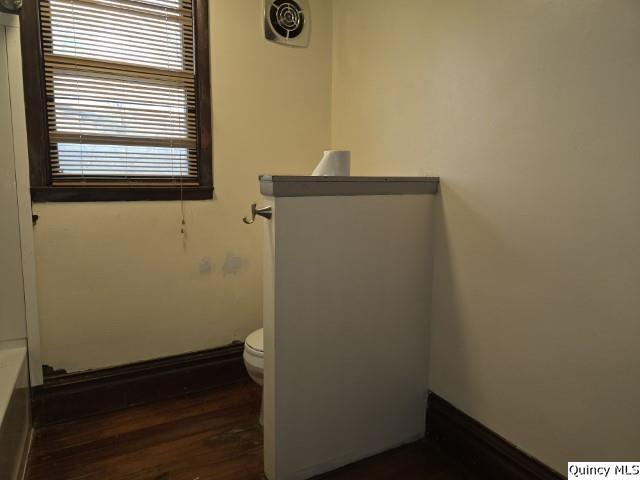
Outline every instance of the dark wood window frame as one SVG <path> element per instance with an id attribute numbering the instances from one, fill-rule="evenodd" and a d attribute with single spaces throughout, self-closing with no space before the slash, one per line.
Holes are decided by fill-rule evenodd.
<path id="1" fill-rule="evenodd" d="M 51 166 L 49 155 L 49 134 L 47 118 L 47 104 L 45 90 L 44 59 L 40 25 L 40 0 L 29 0 L 24 3 L 21 13 L 21 35 L 28 147 L 30 166 L 31 198 L 35 202 L 63 202 L 169 200 L 201 200 L 213 198 L 213 173 L 209 41 L 208 0 L 193 0 L 194 29 L 196 73 L 196 92 L 197 124 L 198 186 L 147 186 L 143 183 L 113 187 L 90 186 L 61 186 L 52 184 Z"/>

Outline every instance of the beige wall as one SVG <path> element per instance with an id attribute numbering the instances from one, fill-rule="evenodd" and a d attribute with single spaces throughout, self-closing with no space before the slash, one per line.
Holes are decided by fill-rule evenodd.
<path id="1" fill-rule="evenodd" d="M 439 174 L 442 178 L 442 193 L 437 211 L 434 317 L 431 333 L 431 389 L 528 452 L 565 473 L 568 460 L 637 460 L 640 444 L 637 407 L 640 403 L 640 248 L 640 4 L 637 0 L 551 1 L 529 0 L 432 0 L 340 0 L 334 3 L 334 148 L 352 148 L 354 174 Z"/>
<path id="2" fill-rule="evenodd" d="M 262 228 L 243 225 L 241 219 L 248 211 L 251 201 L 259 199 L 257 176 L 261 173 L 309 173 L 330 141 L 331 49 L 331 1 L 312 0 L 313 32 L 310 49 L 297 49 L 275 46 L 262 39 L 261 12 L 262 0 L 210 0 L 212 58 L 215 200 L 185 203 L 187 239 L 184 243 L 180 231 L 180 206 L 178 202 L 73 204 L 36 204 L 34 210 L 41 217 L 36 230 L 36 240 L 43 362 L 73 371 L 106 366 L 218 346 L 241 339 L 261 325 Z"/>

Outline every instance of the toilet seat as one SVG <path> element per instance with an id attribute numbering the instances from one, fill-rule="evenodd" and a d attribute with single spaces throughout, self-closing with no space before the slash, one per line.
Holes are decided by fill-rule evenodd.
<path id="1" fill-rule="evenodd" d="M 259 329 L 248 336 L 245 341 L 244 346 L 243 360 L 248 373 L 252 380 L 259 385 L 263 387 L 264 379 L 264 345 L 263 329 Z M 263 420 L 262 405 L 261 406 L 260 418 L 259 421 L 262 426 Z"/>
<path id="2" fill-rule="evenodd" d="M 258 385 L 263 385 L 264 367 L 263 336 L 263 328 L 250 334 L 245 341 L 243 357 L 245 365 L 250 376 Z"/>
<path id="3" fill-rule="evenodd" d="M 263 357 L 264 353 L 264 344 L 263 329 L 259 329 L 248 336 L 245 341 L 245 348 L 249 353 L 258 357 Z"/>

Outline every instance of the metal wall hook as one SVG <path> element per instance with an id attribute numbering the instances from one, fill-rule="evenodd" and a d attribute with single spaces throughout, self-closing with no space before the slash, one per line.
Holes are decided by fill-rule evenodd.
<path id="1" fill-rule="evenodd" d="M 256 215 L 261 216 L 267 219 L 272 219 L 272 207 L 270 206 L 265 207 L 261 208 L 257 208 L 257 203 L 251 203 L 251 216 L 242 218 L 245 224 L 253 224 L 255 220 Z"/>

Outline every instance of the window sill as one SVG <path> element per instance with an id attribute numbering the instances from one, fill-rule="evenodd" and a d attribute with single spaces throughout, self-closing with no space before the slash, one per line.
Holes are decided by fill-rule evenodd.
<path id="1" fill-rule="evenodd" d="M 182 187 L 182 193 L 180 187 L 146 187 L 142 186 L 134 187 L 77 187 L 52 186 L 48 187 L 31 187 L 31 200 L 36 203 L 45 202 L 105 202 L 128 201 L 173 201 L 182 199 L 187 200 L 208 200 L 213 198 L 213 187 L 209 186 L 205 187 Z"/>

